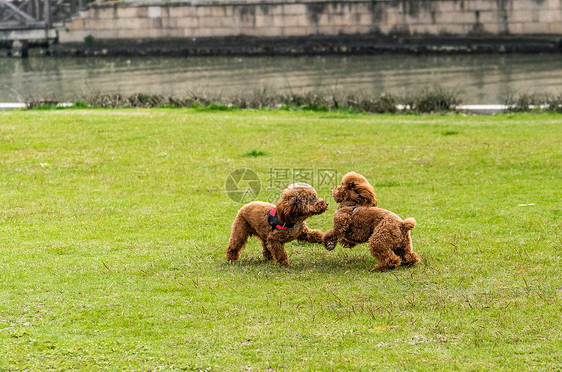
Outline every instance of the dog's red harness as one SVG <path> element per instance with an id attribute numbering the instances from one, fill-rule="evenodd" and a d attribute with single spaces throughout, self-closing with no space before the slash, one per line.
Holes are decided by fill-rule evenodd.
<path id="1" fill-rule="evenodd" d="M 301 225 L 300 224 L 298 225 L 291 223 L 286 222 L 282 224 L 278 217 L 276 208 L 273 208 L 275 209 L 271 209 L 268 213 L 267 218 L 268 223 L 272 226 L 272 230 L 286 230 L 293 227 Z"/>

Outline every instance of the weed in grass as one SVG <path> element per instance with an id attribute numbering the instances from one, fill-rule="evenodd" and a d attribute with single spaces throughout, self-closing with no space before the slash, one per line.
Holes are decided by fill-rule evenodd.
<path id="1" fill-rule="evenodd" d="M 217 104 L 208 104 L 210 105 L 203 107 L 207 110 L 216 111 L 234 111 L 238 109 L 239 108 L 230 104 L 229 105 Z"/>
<path id="2" fill-rule="evenodd" d="M 267 156 L 267 153 L 263 151 L 257 150 L 253 150 L 246 152 L 244 155 L 248 157 L 252 157 Z"/>

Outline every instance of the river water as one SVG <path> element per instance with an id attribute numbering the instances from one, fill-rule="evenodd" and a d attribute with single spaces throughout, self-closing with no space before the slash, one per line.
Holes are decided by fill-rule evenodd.
<path id="1" fill-rule="evenodd" d="M 156 93 L 186 96 L 193 93 L 230 94 L 244 94 L 266 87 L 272 91 L 289 91 L 300 92 L 314 90 L 328 92 L 387 92 L 400 96 L 414 93 L 422 88 L 437 85 L 456 90 L 467 104 L 503 103 L 507 95 L 521 93 L 562 94 L 562 54 L 505 54 L 501 55 L 446 55 L 412 56 L 405 55 L 349 56 L 250 57 L 230 56 L 199 57 L 67 58 L 31 57 L 27 59 L 0 58 L 0 102 L 20 102 L 30 98 L 54 97 L 60 100 L 78 100 L 82 95 L 108 92 L 125 94 L 142 93 Z"/>

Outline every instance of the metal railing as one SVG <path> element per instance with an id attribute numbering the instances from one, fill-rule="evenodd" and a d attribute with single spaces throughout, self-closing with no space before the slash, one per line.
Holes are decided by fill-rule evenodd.
<path id="1" fill-rule="evenodd" d="M 93 0 L 0 0 L 0 30 L 7 29 L 13 30 L 22 29 L 50 28 L 55 24 L 61 22 L 70 18 L 79 11 L 85 8 L 87 3 L 93 2 Z"/>

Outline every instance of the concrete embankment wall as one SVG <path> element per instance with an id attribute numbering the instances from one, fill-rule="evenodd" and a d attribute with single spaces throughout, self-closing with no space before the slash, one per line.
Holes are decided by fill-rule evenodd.
<path id="1" fill-rule="evenodd" d="M 256 37 L 288 37 L 346 35 L 425 35 L 444 36 L 513 35 L 562 35 L 562 0 L 384 0 L 354 1 L 266 1 L 192 2 L 113 3 L 93 5 L 75 17 L 59 31 L 59 43 L 75 43 L 84 42 L 84 38 L 90 35 L 95 39 L 112 40 L 132 39 L 141 40 L 153 39 L 210 38 L 241 36 Z"/>

